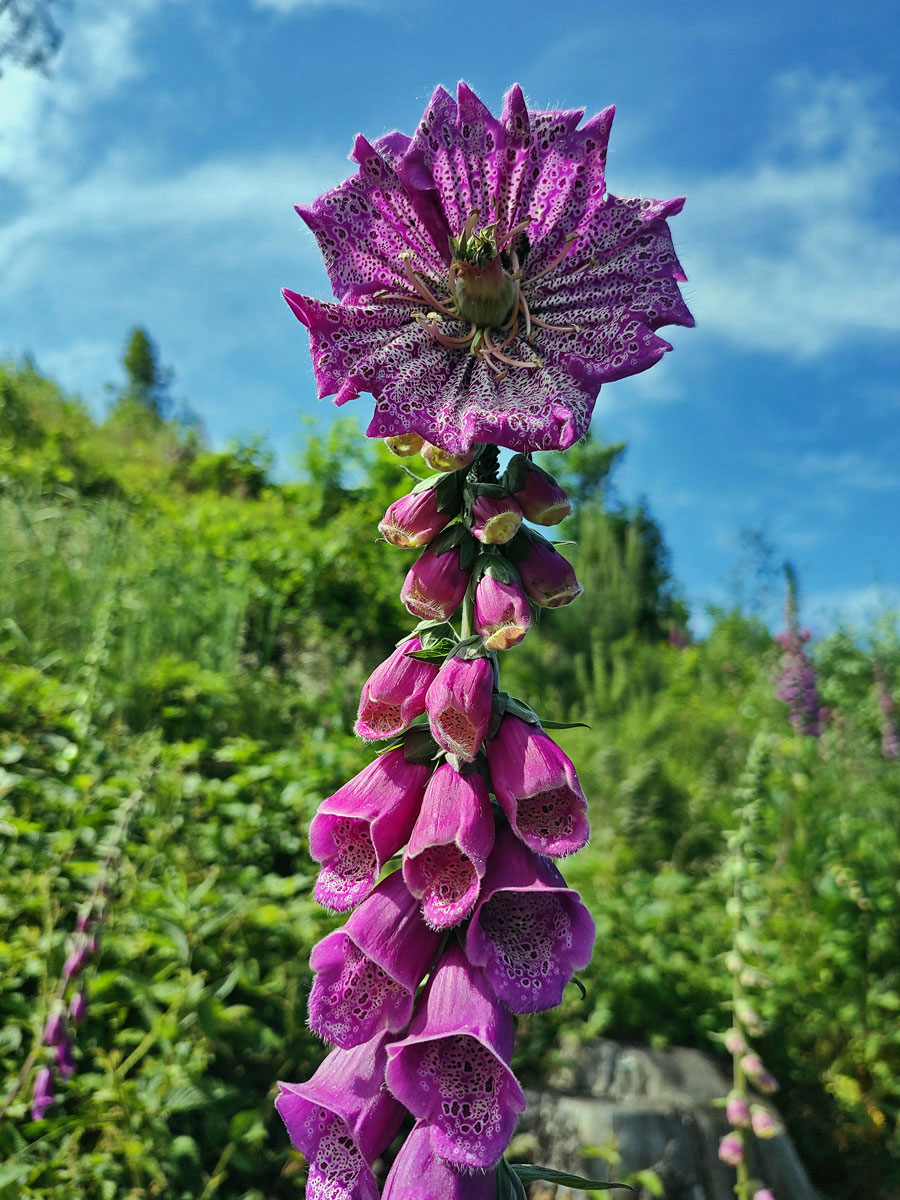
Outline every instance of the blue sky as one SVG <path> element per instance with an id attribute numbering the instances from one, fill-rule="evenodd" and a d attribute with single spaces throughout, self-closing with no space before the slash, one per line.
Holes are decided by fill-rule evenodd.
<path id="1" fill-rule="evenodd" d="M 61 57 L 50 80 L 9 68 L 0 88 L 0 356 L 33 352 L 41 368 L 100 408 L 130 326 L 145 324 L 176 371 L 175 391 L 201 415 L 214 442 L 265 430 L 286 466 L 304 432 L 303 416 L 330 421 L 337 411 L 316 399 L 305 334 L 281 300 L 279 287 L 328 295 L 314 242 L 292 210 L 351 173 L 346 158 L 354 134 L 413 128 L 434 86 L 465 78 L 495 111 L 508 84 L 519 80 L 534 107 L 618 107 L 606 177 L 617 195 L 688 196 L 672 226 L 698 328 L 667 331 L 676 349 L 647 374 L 603 388 L 593 424 L 598 436 L 630 444 L 618 481 L 622 497 L 646 496 L 672 548 L 675 572 L 695 607 L 726 598 L 743 528 L 759 528 L 800 570 L 806 614 L 821 628 L 900 602 L 900 232 L 896 219 L 900 157 L 900 86 L 895 69 L 900 23 L 894 4 L 876 0 L 859 13 L 820 2 L 609 6 L 589 2 L 430 5 L 404 0 L 73 0 Z M 363 397 L 349 408 L 365 427 L 372 402 Z"/>

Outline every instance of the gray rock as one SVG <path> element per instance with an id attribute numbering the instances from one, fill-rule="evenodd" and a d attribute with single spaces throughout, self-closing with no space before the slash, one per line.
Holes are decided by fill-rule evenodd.
<path id="1" fill-rule="evenodd" d="M 564 1044 L 559 1064 L 550 1074 L 547 1089 L 531 1092 L 517 1134 L 529 1148 L 529 1158 L 536 1163 L 598 1179 L 620 1179 L 639 1170 L 654 1169 L 664 1185 L 663 1200 L 734 1200 L 735 1171 L 718 1161 L 719 1138 L 729 1129 L 723 1109 L 712 1102 L 727 1095 L 732 1083 L 712 1057 L 695 1050 L 676 1047 L 661 1050 L 602 1039 L 588 1046 Z M 786 1133 L 764 1141 L 748 1138 L 750 1175 L 763 1181 L 778 1200 L 819 1200 Z M 587 1200 L 585 1193 L 556 1188 L 556 1200 Z M 635 1193 L 615 1192 L 610 1196 L 650 1200 L 649 1194 L 642 1188 Z M 550 1200 L 555 1190 L 535 1185 L 532 1195 Z M 613 1147 L 620 1159 L 611 1167 L 601 1153 Z M 769 1098 L 751 1097 L 752 1102 L 764 1103 L 778 1117 Z"/>

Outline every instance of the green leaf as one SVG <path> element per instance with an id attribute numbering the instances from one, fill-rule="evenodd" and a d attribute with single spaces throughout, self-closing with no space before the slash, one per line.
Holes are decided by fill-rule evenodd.
<path id="1" fill-rule="evenodd" d="M 627 1190 L 633 1190 L 628 1184 L 592 1180 L 572 1174 L 544 1167 L 533 1166 L 529 1164 L 509 1164 L 510 1170 L 515 1173 L 523 1185 L 529 1185 L 534 1182 L 541 1181 L 571 1188 L 575 1188 L 586 1191 L 597 1191 L 621 1188 Z"/>
<path id="2" fill-rule="evenodd" d="M 209 1102 L 209 1097 L 192 1084 L 188 1083 L 175 1086 L 163 1101 L 163 1110 L 167 1112 L 176 1112 L 187 1111 L 206 1106 Z"/>
<path id="3" fill-rule="evenodd" d="M 576 728 L 584 728 L 589 729 L 592 727 L 588 724 L 583 722 L 566 722 L 552 721 L 541 718 L 540 721 L 541 728 L 548 729 L 560 730 Z"/>

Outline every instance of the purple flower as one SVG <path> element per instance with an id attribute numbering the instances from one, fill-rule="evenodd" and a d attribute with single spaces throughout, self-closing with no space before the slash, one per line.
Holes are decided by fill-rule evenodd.
<path id="1" fill-rule="evenodd" d="M 82 1023 L 86 1017 L 87 1009 L 87 1000 L 85 991 L 82 987 L 72 995 L 69 1004 L 69 1017 L 72 1022 L 77 1025 Z"/>
<path id="2" fill-rule="evenodd" d="M 68 981 L 80 974 L 89 960 L 95 947 L 95 943 L 90 943 L 82 939 L 74 947 L 66 959 L 63 968 L 63 978 Z"/>
<path id="3" fill-rule="evenodd" d="M 44 1067 L 37 1072 L 32 1099 L 31 1110 L 31 1116 L 33 1120 L 38 1121 L 43 1120 L 47 1108 L 54 1103 L 55 1096 L 53 1087 L 52 1072 L 50 1068 Z"/>
<path id="4" fill-rule="evenodd" d="M 522 523 L 522 513 L 516 501 L 509 494 L 494 494 L 493 490 L 483 492 L 477 495 L 472 506 L 472 519 L 471 532 L 478 541 L 490 545 L 507 543 L 517 532 Z"/>
<path id="5" fill-rule="evenodd" d="M 569 561 L 543 538 L 523 533 L 519 534 L 510 548 L 510 557 L 519 571 L 525 593 L 534 603 L 542 607 L 560 607 L 580 596 L 583 590 Z"/>
<path id="6" fill-rule="evenodd" d="M 436 1154 L 433 1150 L 430 1125 L 420 1120 L 405 1140 L 386 1179 L 381 1200 L 496 1200 L 497 1190 L 496 1172 L 477 1172 L 457 1169 Z"/>
<path id="7" fill-rule="evenodd" d="M 388 1146 L 398 1130 L 404 1115 L 403 1108 L 384 1087 L 386 1034 L 351 1050 L 334 1050 L 307 1083 L 279 1083 L 280 1092 L 275 1104 L 292 1141 L 310 1164 L 306 1187 L 307 1200 L 378 1200 L 378 1189 L 370 1165 Z"/>
<path id="8" fill-rule="evenodd" d="M 381 755 L 331 797 L 321 803 L 311 823 L 309 835 L 310 855 L 323 866 L 315 887 L 316 900 L 321 904 L 336 911 L 348 911 L 371 890 L 383 865 L 406 843 L 413 828 L 430 771 L 427 765 L 407 762 L 402 747 Z"/>
<path id="9" fill-rule="evenodd" d="M 527 597 L 518 579 L 511 579 L 507 582 L 494 576 L 486 571 L 479 580 L 475 592 L 475 604 L 474 625 L 476 632 L 483 638 L 486 649 L 495 650 L 509 649 L 523 640 L 531 625 L 531 612 Z"/>
<path id="10" fill-rule="evenodd" d="M 504 478 L 504 483 L 518 504 L 525 518 L 533 523 L 545 526 L 554 526 L 572 513 L 572 506 L 567 495 L 554 478 L 523 455 L 516 455 L 509 461 Z"/>
<path id="11" fill-rule="evenodd" d="M 512 1015 L 495 998 L 482 971 L 468 962 L 459 943 L 453 943 L 433 973 L 415 1010 L 407 1038 L 388 1047 L 387 1085 L 396 1097 L 417 1117 L 430 1123 L 433 1151 L 448 1162 L 462 1167 L 483 1168 L 496 1164 L 512 1135 L 517 1113 L 525 1108 L 525 1097 L 509 1066 L 514 1036 Z"/>
<path id="12" fill-rule="evenodd" d="M 489 769 L 495 795 L 513 830 L 531 849 L 540 854 L 561 857 L 576 852 L 586 844 L 589 834 L 587 806 L 572 763 L 560 748 L 539 728 L 511 715 L 505 715 L 495 738 L 487 740 L 486 747 Z"/>
<path id="13" fill-rule="evenodd" d="M 758 1090 L 768 1095 L 778 1090 L 777 1080 L 766 1070 L 759 1055 L 753 1052 L 742 1055 L 740 1064 L 745 1073 Z"/>
<path id="14" fill-rule="evenodd" d="M 309 998 L 309 1025 L 314 1032 L 344 1050 L 368 1041 L 383 1030 L 396 1033 L 406 1027 L 412 1013 L 415 992 L 439 951 L 440 936 L 425 925 L 417 900 L 408 890 L 400 871 L 387 876 L 351 915 L 344 927 L 323 938 L 312 950 L 311 965 L 316 974 Z"/>
<path id="15" fill-rule="evenodd" d="M 767 1188 L 762 1188 L 754 1191 L 752 1200 L 775 1200 L 774 1194 Z"/>
<path id="16" fill-rule="evenodd" d="M 76 1065 L 72 1052 L 72 1047 L 68 1037 L 64 1037 L 56 1044 L 56 1052 L 57 1066 L 63 1078 L 67 1079 L 75 1073 Z"/>
<path id="17" fill-rule="evenodd" d="M 400 732 L 425 710 L 425 693 L 438 672 L 438 665 L 411 658 L 410 654 L 421 649 L 420 638 L 414 637 L 405 641 L 370 675 L 362 690 L 355 731 L 359 737 L 372 741 L 383 740 Z"/>
<path id="18" fill-rule="evenodd" d="M 561 1003 L 563 990 L 575 971 L 589 965 L 595 935 L 595 922 L 575 891 L 567 888 L 559 870 L 547 859 L 536 855 L 519 840 L 508 825 L 498 832 L 478 903 L 466 934 L 466 951 L 471 962 L 483 967 L 494 992 L 512 1011 L 522 1013 L 547 1009 Z"/>
<path id="19" fill-rule="evenodd" d="M 601 384 L 646 370 L 671 347 L 653 331 L 666 324 L 694 324 L 676 285 L 684 279 L 665 219 L 679 212 L 684 200 L 621 199 L 606 192 L 603 172 L 613 109 L 606 109 L 577 128 L 584 112 L 528 111 L 519 86 L 511 88 L 498 120 L 462 82 L 455 100 L 439 87 L 412 138 L 394 132 L 372 144 L 358 136 L 352 154 L 360 172 L 298 212 L 317 237 L 338 303 L 324 303 L 285 290 L 285 299 L 309 331 L 319 394 L 343 404 L 366 391 L 377 399 L 368 435 L 386 437 L 414 431 L 452 453 L 466 452 L 476 440 L 521 450 L 566 448 L 586 432 Z"/>
<path id="20" fill-rule="evenodd" d="M 65 1019 L 62 1013 L 56 1008 L 49 1016 L 45 1025 L 43 1035 L 43 1041 L 45 1045 L 53 1047 L 59 1045 L 64 1039 L 66 1035 L 66 1030 Z"/>
<path id="21" fill-rule="evenodd" d="M 728 1165 L 737 1166 L 743 1161 L 744 1155 L 743 1141 L 740 1135 L 735 1133 L 729 1133 L 720 1140 L 718 1151 L 718 1156 L 720 1160 Z"/>
<path id="22" fill-rule="evenodd" d="M 745 1098 L 738 1094 L 732 1094 L 727 1098 L 725 1111 L 728 1122 L 733 1126 L 740 1128 L 747 1128 L 750 1124 L 750 1110 Z"/>
<path id="23" fill-rule="evenodd" d="M 487 790 L 481 777 L 475 772 L 460 774 L 448 763 L 443 763 L 433 774 L 426 788 L 421 810 L 403 858 L 403 874 L 410 892 L 421 899 L 425 920 L 433 929 L 447 929 L 457 924 L 471 912 L 476 902 L 494 840 L 494 822 Z"/>
<path id="24" fill-rule="evenodd" d="M 445 528 L 452 518 L 452 513 L 438 511 L 436 490 L 432 487 L 417 492 L 411 492 L 390 505 L 378 526 L 379 531 L 388 542 L 400 548 L 419 548 L 427 545 Z"/>
<path id="25" fill-rule="evenodd" d="M 459 547 L 455 546 L 437 555 L 431 547 L 427 548 L 409 570 L 401 590 L 401 600 L 413 615 L 425 620 L 447 620 L 454 614 L 462 601 L 469 583 L 470 573 L 461 568 Z"/>
<path id="26" fill-rule="evenodd" d="M 493 682 L 493 670 L 491 662 L 487 658 L 463 659 L 455 656 L 444 663 L 427 691 L 425 704 L 433 737 L 443 749 L 467 761 L 472 761 L 486 738 L 492 714 Z"/>
<path id="27" fill-rule="evenodd" d="M 751 1109 L 751 1124 L 754 1135 L 758 1138 L 766 1140 L 777 1136 L 779 1129 L 771 1113 L 763 1105 L 753 1105 Z"/>

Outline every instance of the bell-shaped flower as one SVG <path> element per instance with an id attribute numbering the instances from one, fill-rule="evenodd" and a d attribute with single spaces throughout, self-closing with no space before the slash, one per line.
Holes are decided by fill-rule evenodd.
<path id="1" fill-rule="evenodd" d="M 435 487 L 412 492 L 390 504 L 378 527 L 379 531 L 386 541 L 399 548 L 419 548 L 427 545 L 445 528 L 452 518 L 453 513 L 439 511 Z"/>
<path id="2" fill-rule="evenodd" d="M 72 1051 L 71 1043 L 67 1037 L 63 1037 L 56 1045 L 56 1054 L 57 1066 L 63 1079 L 68 1079 L 76 1072 L 76 1065 Z"/>
<path id="3" fill-rule="evenodd" d="M 385 1182 L 382 1200 L 497 1200 L 496 1171 L 476 1172 L 456 1168 L 435 1153 L 433 1149 L 430 1126 L 425 1122 L 419 1120 L 407 1137 L 398 1153 Z"/>
<path id="4" fill-rule="evenodd" d="M 425 704 L 433 737 L 440 747 L 468 762 L 472 761 L 484 742 L 488 732 L 492 713 L 493 681 L 493 668 L 489 659 L 481 657 L 466 660 L 460 657 L 454 657 L 444 662 L 426 694 Z"/>
<path id="5" fill-rule="evenodd" d="M 316 974 L 309 998 L 309 1024 L 313 1031 L 344 1050 L 368 1041 L 383 1030 L 397 1033 L 410 1021 L 416 991 L 439 951 L 440 935 L 428 928 L 421 914 L 417 898 L 410 893 L 399 870 L 386 877 L 354 911 L 343 928 L 332 932 L 314 947 L 310 962 Z"/>
<path id="6" fill-rule="evenodd" d="M 482 967 L 496 995 L 514 1012 L 523 1013 L 547 1009 L 560 1004 L 564 988 L 576 971 L 589 965 L 595 936 L 595 923 L 576 891 L 566 887 L 563 877 L 552 862 L 531 852 L 506 825 L 497 833 L 480 897 L 466 934 L 466 951 L 470 961 Z"/>
<path id="7" fill-rule="evenodd" d="M 484 544 L 503 544 L 509 541 L 517 532 L 522 522 L 522 512 L 515 500 L 499 488 L 491 487 L 490 491 L 484 491 L 477 495 L 471 509 L 471 532 L 476 539 Z"/>
<path id="8" fill-rule="evenodd" d="M 87 1012 L 87 999 L 85 991 L 82 987 L 72 995 L 69 1004 L 69 1018 L 75 1024 L 81 1024 L 85 1019 Z"/>
<path id="9" fill-rule="evenodd" d="M 45 1045 L 54 1047 L 60 1044 L 66 1037 L 66 1028 L 65 1017 L 57 1006 L 52 1011 L 45 1024 L 43 1035 L 43 1041 Z"/>
<path id="10" fill-rule="evenodd" d="M 369 677 L 362 690 L 355 731 L 358 736 L 369 741 L 383 740 L 400 732 L 425 711 L 425 693 L 438 672 L 438 664 L 421 661 L 409 655 L 422 649 L 419 637 L 412 637 L 402 643 Z"/>
<path id="11" fill-rule="evenodd" d="M 523 455 L 513 455 L 507 467 L 503 482 L 515 499 L 527 520 L 535 524 L 546 526 L 556 525 L 572 513 L 572 506 L 568 496 L 553 477 Z"/>
<path id="12" fill-rule="evenodd" d="M 531 625 L 531 612 L 528 599 L 520 582 L 512 577 L 506 582 L 485 571 L 476 584 L 474 622 L 475 630 L 483 640 L 486 648 L 490 650 L 505 650 L 518 644 L 523 640 Z"/>
<path id="13" fill-rule="evenodd" d="M 432 928 L 442 930 L 456 925 L 470 913 L 476 902 L 494 840 L 494 820 L 486 786 L 477 771 L 461 774 L 445 762 L 433 774 L 426 788 L 421 810 L 404 855 L 403 874 L 410 892 L 421 899 L 424 918 Z"/>
<path id="14" fill-rule="evenodd" d="M 52 1070 L 48 1067 L 43 1067 L 36 1074 L 31 1106 L 31 1116 L 33 1120 L 38 1121 L 43 1120 L 47 1108 L 54 1103 L 55 1095 L 53 1087 Z"/>
<path id="15" fill-rule="evenodd" d="M 497 735 L 485 744 L 494 793 L 516 835 L 538 854 L 560 857 L 579 851 L 588 841 L 589 827 L 586 802 L 571 761 L 542 729 L 508 713 L 503 717 Z"/>
<path id="16" fill-rule="evenodd" d="M 513 1017 L 494 995 L 482 971 L 468 961 L 460 944 L 452 944 L 431 976 L 414 1014 L 407 1037 L 388 1048 L 387 1084 L 395 1096 L 417 1117 L 431 1124 L 431 1142 L 436 1155 L 459 1167 L 486 1168 L 498 1162 L 513 1132 L 517 1115 L 525 1108 L 525 1097 L 509 1066 L 514 1041 Z"/>
<path id="17" fill-rule="evenodd" d="M 429 765 L 408 762 L 401 747 L 381 755 L 331 797 L 321 803 L 311 823 L 309 835 L 310 855 L 323 866 L 315 886 L 315 896 L 320 904 L 336 911 L 348 911 L 372 889 L 383 865 L 406 843 L 413 828 L 430 771 Z"/>
<path id="18" fill-rule="evenodd" d="M 402 602 L 413 615 L 425 620 L 447 620 L 455 613 L 462 601 L 469 583 L 470 573 L 460 565 L 460 547 L 454 546 L 438 555 L 432 547 L 427 548 L 409 570 L 400 593 Z"/>
<path id="19" fill-rule="evenodd" d="M 549 543 L 536 535 L 527 536 L 520 533 L 512 550 L 511 557 L 519 571 L 524 589 L 529 598 L 541 607 L 557 607 L 565 605 L 581 595 L 583 589 L 576 577 L 572 564 Z"/>
<path id="20" fill-rule="evenodd" d="M 403 1108 L 384 1086 L 386 1033 L 352 1050 L 335 1050 L 327 1057 L 309 1081 L 297 1084 L 279 1083 L 280 1093 L 274 1103 L 293 1143 L 310 1163 L 306 1191 L 307 1200 L 378 1200 L 378 1189 L 370 1164 L 388 1147 L 405 1116 Z"/>

